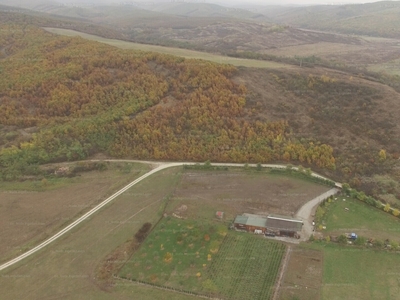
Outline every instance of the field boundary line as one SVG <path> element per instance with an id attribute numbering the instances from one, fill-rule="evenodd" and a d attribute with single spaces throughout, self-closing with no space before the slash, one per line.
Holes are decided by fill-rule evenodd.
<path id="1" fill-rule="evenodd" d="M 169 287 L 156 285 L 133 279 L 129 279 L 113 275 L 114 278 L 117 279 L 134 283 L 134 284 L 147 286 L 149 287 L 156 288 L 161 290 L 165 290 L 178 293 L 181 294 L 189 295 L 195 297 L 208 299 L 215 300 L 225 300 L 222 298 L 216 298 L 200 294 L 195 293 L 193 292 L 185 291 Z"/>
<path id="2" fill-rule="evenodd" d="M 290 259 L 292 249 L 290 245 L 287 248 L 284 259 L 283 259 L 281 268 L 279 276 L 276 284 L 275 287 L 274 296 L 273 294 L 272 300 L 277 300 L 280 292 L 282 281 L 283 277 L 286 272 L 287 266 Z"/>

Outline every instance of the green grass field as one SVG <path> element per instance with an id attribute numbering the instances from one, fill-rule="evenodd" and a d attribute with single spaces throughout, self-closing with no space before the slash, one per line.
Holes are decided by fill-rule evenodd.
<path id="1" fill-rule="evenodd" d="M 164 219 L 152 232 L 141 247 L 124 266 L 118 274 L 123 278 L 139 281 L 184 291 L 226 299 L 270 299 L 272 294 L 281 261 L 285 248 L 283 244 L 267 240 L 261 237 L 233 232 L 228 232 L 225 226 L 212 223 L 202 223 L 190 220 Z"/>
<path id="2" fill-rule="evenodd" d="M 129 279 L 139 280 L 163 286 L 171 287 L 196 292 L 200 292 L 203 273 L 215 253 L 219 248 L 227 232 L 227 228 L 222 225 L 218 225 L 210 223 L 203 223 L 166 217 L 148 237 L 145 242 L 129 261 L 124 266 L 120 272 L 121 277 Z"/>
<path id="3" fill-rule="evenodd" d="M 354 199 L 340 196 L 334 201 L 326 206 L 326 213 L 323 220 L 324 220 L 326 228 L 323 232 L 325 234 L 333 233 L 334 234 L 341 234 L 347 232 L 354 232 L 367 238 L 371 238 L 383 240 L 386 239 L 396 239 L 399 243 L 400 239 L 399 235 L 400 231 L 400 219 L 366 204 Z"/>
<path id="4" fill-rule="evenodd" d="M 313 247 L 324 251 L 324 263 L 322 297 L 323 300 L 356 299 L 370 300 L 385 299 L 397 299 L 400 291 L 400 286 L 399 282 L 400 274 L 398 267 L 400 259 L 398 253 L 382 251 L 375 251 L 368 249 L 359 249 L 349 246 L 341 246 L 337 244 L 330 243 L 328 244 L 313 244 Z"/>
<path id="5" fill-rule="evenodd" d="M 288 68 L 290 65 L 267 61 L 237 58 L 225 56 L 203 52 L 184 49 L 145 44 L 141 44 L 137 43 L 105 38 L 68 29 L 52 28 L 44 28 L 49 32 L 61 35 L 70 36 L 79 36 L 86 39 L 103 43 L 123 49 L 129 49 L 155 52 L 183 57 L 189 59 L 200 59 L 223 64 L 230 64 L 239 67 L 270 68 Z"/>

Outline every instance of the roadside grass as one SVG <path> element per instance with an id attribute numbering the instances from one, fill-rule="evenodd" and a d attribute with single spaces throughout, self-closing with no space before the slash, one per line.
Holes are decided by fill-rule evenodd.
<path id="1" fill-rule="evenodd" d="M 399 219 L 376 208 L 354 199 L 341 196 L 337 196 L 337 200 L 334 201 L 325 205 L 326 213 L 323 218 L 323 223 L 326 228 L 326 230 L 321 231 L 325 234 L 335 234 L 339 235 L 345 233 L 354 232 L 361 236 L 382 240 L 387 239 L 395 239 L 398 243 L 400 240 L 399 236 L 400 230 L 400 219 Z"/>
<path id="2" fill-rule="evenodd" d="M 273 293 L 277 276 L 286 245 L 246 233 L 228 232 L 226 227 L 212 222 L 207 223 L 190 220 L 173 219 L 165 218 L 157 226 L 138 250 L 120 271 L 119 276 L 123 278 L 178 290 L 225 299 L 270 299 Z"/>
<path id="3" fill-rule="evenodd" d="M 67 234 L 26 260 L 1 272 L 0 281 L 0 293 L 4 299 L 25 299 L 28 294 L 30 299 L 46 299 L 51 298 L 74 299 L 115 299 L 116 295 L 112 293 L 107 293 L 99 288 L 95 274 L 98 264 L 119 245 L 132 237 L 145 222 L 155 223 L 161 218 L 160 207 L 165 200 L 173 191 L 181 175 L 181 168 L 171 168 L 154 174 L 136 185 L 118 197 L 111 203 Z M 149 289 L 139 286 L 124 285 L 121 283 L 118 287 L 118 291 L 127 298 L 136 296 L 140 299 L 194 299 L 191 297 L 182 296 L 163 291 L 156 290 L 146 293 Z"/>
<path id="4" fill-rule="evenodd" d="M 318 244 L 320 243 L 312 243 L 311 248 L 322 250 L 324 254 L 324 265 L 322 295 L 322 300 L 351 299 L 374 299 L 397 299 L 399 294 L 399 277 L 400 273 L 398 269 L 399 259 L 399 254 L 385 251 L 376 251 L 369 249 L 361 249 L 330 243 Z"/>
<path id="5" fill-rule="evenodd" d="M 105 38 L 72 30 L 68 29 L 54 28 L 43 28 L 52 33 L 68 36 L 79 36 L 86 39 L 103 43 L 123 49 L 128 49 L 155 52 L 188 58 L 189 59 L 200 59 L 223 64 L 230 64 L 239 67 L 270 68 L 289 68 L 292 66 L 275 62 L 258 60 L 237 58 L 204 52 L 189 50 L 186 49 L 144 44 Z"/>

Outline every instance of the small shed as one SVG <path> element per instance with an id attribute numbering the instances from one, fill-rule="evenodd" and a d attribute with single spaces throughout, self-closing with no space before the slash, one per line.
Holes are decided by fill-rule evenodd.
<path id="1" fill-rule="evenodd" d="M 268 215 L 266 223 L 266 227 L 267 231 L 276 233 L 277 235 L 295 237 L 296 233 L 302 231 L 303 221 L 299 219 L 286 216 L 276 215 Z"/>

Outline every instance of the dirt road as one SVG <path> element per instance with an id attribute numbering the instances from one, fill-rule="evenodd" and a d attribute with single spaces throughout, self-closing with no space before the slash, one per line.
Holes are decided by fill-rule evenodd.
<path id="1" fill-rule="evenodd" d="M 313 221 L 312 215 L 313 215 L 318 205 L 324 200 L 333 195 L 334 195 L 340 191 L 338 188 L 334 188 L 330 190 L 313 199 L 309 201 L 300 208 L 296 214 L 296 217 L 302 219 L 304 224 L 303 227 L 301 236 L 301 240 L 303 241 L 308 240 L 313 233 L 313 231 L 314 227 L 312 223 Z"/>

